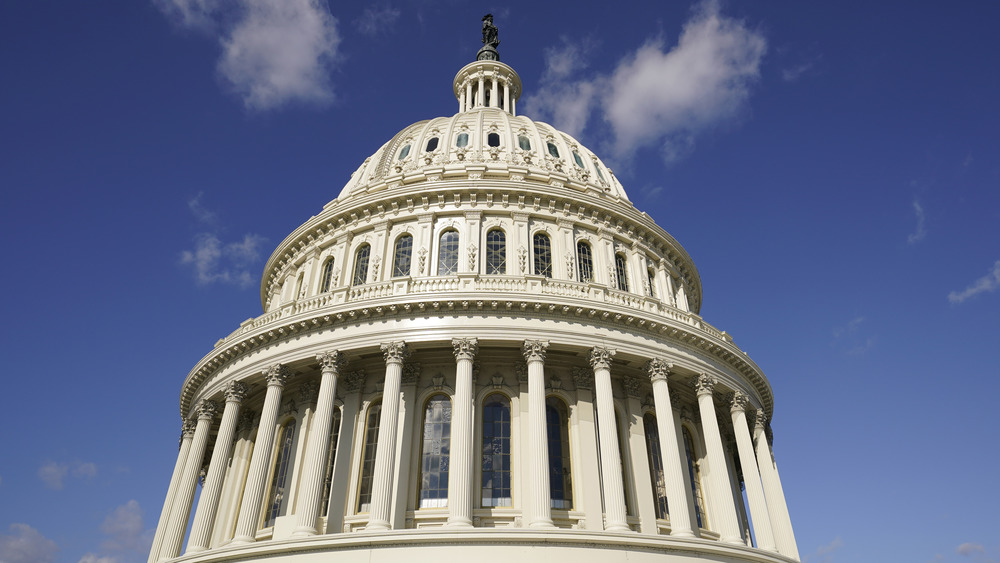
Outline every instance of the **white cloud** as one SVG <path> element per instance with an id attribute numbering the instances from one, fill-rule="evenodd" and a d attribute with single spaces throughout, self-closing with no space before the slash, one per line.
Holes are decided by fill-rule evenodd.
<path id="1" fill-rule="evenodd" d="M 95 477 L 97 474 L 97 465 L 91 462 L 81 463 L 77 462 L 72 469 L 74 475 L 82 477 L 91 478 Z"/>
<path id="2" fill-rule="evenodd" d="M 797 64 L 782 70 L 782 80 L 786 82 L 795 82 L 804 75 L 814 68 L 820 57 L 817 56 L 816 58 L 808 61 Z"/>
<path id="3" fill-rule="evenodd" d="M 925 220 L 925 212 L 919 200 L 915 198 L 912 203 L 913 209 L 916 217 L 917 223 L 915 231 L 908 236 L 907 240 L 909 244 L 913 244 L 924 239 L 926 235 Z"/>
<path id="4" fill-rule="evenodd" d="M 152 534 L 155 530 L 144 530 L 143 523 L 143 512 L 137 500 L 130 500 L 125 504 L 117 507 L 106 518 L 99 529 L 109 537 L 103 543 L 101 548 L 113 552 L 134 552 L 141 553 L 148 552 L 152 542 Z"/>
<path id="5" fill-rule="evenodd" d="M 193 266 L 198 284 L 208 284 L 219 282 L 234 284 L 244 287 L 254 284 L 254 278 L 246 267 L 258 258 L 260 245 L 266 240 L 262 237 L 254 234 L 246 234 L 241 242 L 224 243 L 213 233 L 201 233 L 195 237 L 195 249 L 181 252 L 181 264 Z"/>
<path id="6" fill-rule="evenodd" d="M 59 549 L 55 542 L 46 538 L 34 528 L 22 523 L 15 523 L 10 525 L 8 534 L 0 534 L 0 560 L 4 563 L 48 563 L 54 561 L 55 556 Z"/>
<path id="7" fill-rule="evenodd" d="M 660 145 L 664 159 L 671 162 L 691 152 L 700 133 L 738 115 L 750 94 L 751 85 L 759 79 L 761 62 L 768 45 L 762 34 L 747 27 L 746 23 L 722 15 L 717 0 L 705 0 L 694 6 L 692 17 L 685 24 L 677 44 L 668 50 L 662 37 L 650 40 L 620 61 L 610 75 L 582 76 L 587 43 L 573 44 L 563 39 L 563 46 L 546 51 L 546 70 L 538 93 L 526 99 L 526 113 L 533 112 L 543 119 L 551 119 L 555 126 L 577 136 L 583 131 L 595 109 L 610 128 L 613 138 L 612 153 L 617 159 L 628 160 L 636 149 Z"/>
<path id="8" fill-rule="evenodd" d="M 290 102 L 325 103 L 333 100 L 333 88 L 328 74 L 336 60 L 340 38 L 336 20 L 321 0 L 154 0 L 155 4 L 177 25 L 202 31 L 217 36 L 222 47 L 222 55 L 217 66 L 219 74 L 232 90 L 240 96 L 248 110 L 264 110 L 278 108 Z"/>
<path id="9" fill-rule="evenodd" d="M 802 558 L 803 563 L 815 562 L 818 563 L 831 563 L 833 560 L 833 553 L 842 548 L 844 544 L 841 538 L 837 537 L 830 543 L 819 547 L 812 553 L 807 555 Z"/>
<path id="10" fill-rule="evenodd" d="M 361 16 L 354 21 L 357 30 L 364 35 L 373 36 L 389 31 L 394 25 L 399 18 L 401 14 L 400 10 L 387 5 L 377 7 L 367 7 Z"/>
<path id="11" fill-rule="evenodd" d="M 196 196 L 188 201 L 188 207 L 192 213 L 199 222 L 205 223 L 210 225 L 215 223 L 217 217 L 215 213 L 207 209 L 201 202 L 203 192 L 199 192 Z"/>
<path id="12" fill-rule="evenodd" d="M 832 328 L 833 341 L 833 345 L 838 348 L 844 353 L 851 356 L 859 356 L 863 355 L 874 348 L 876 344 L 876 337 L 867 335 L 863 329 L 863 325 L 866 320 L 864 316 L 856 316 L 844 326 L 840 326 Z"/>
<path id="13" fill-rule="evenodd" d="M 63 488 L 65 479 L 68 473 L 68 465 L 54 462 L 47 462 L 40 467 L 37 473 L 39 478 L 45 483 L 48 488 L 55 490 L 59 490 Z"/>
<path id="14" fill-rule="evenodd" d="M 991 271 L 986 275 L 976 280 L 962 291 L 953 291 L 948 294 L 947 298 L 952 303 L 959 304 L 979 294 L 993 292 L 1000 286 L 1000 261 L 996 261 Z"/>
<path id="15" fill-rule="evenodd" d="M 968 556 L 979 553 L 985 553 L 984 545 L 973 543 L 966 542 L 959 545 L 956 549 L 956 553 L 961 555 Z"/>

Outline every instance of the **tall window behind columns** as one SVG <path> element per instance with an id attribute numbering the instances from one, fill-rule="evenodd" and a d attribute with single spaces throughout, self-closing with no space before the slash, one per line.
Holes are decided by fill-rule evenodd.
<path id="1" fill-rule="evenodd" d="M 511 411 L 510 398 L 500 393 L 492 393 L 483 402 L 481 457 L 481 507 L 508 507 L 512 505 L 511 490 Z"/>
<path id="2" fill-rule="evenodd" d="M 452 407 L 450 398 L 443 394 L 436 394 L 429 399 L 424 410 L 423 435 L 420 470 L 419 501 L 419 508 L 447 507 L 450 451 L 450 430 Z"/>

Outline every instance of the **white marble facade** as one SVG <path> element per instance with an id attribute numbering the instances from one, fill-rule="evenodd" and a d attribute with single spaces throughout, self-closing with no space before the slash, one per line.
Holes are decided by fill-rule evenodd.
<path id="1" fill-rule="evenodd" d="M 691 257 L 676 240 L 630 203 L 621 184 L 597 156 L 564 132 L 515 114 L 522 83 L 512 68 L 498 61 L 475 61 L 459 71 L 454 84 L 459 113 L 407 126 L 360 166 L 337 197 L 285 239 L 268 259 L 261 286 L 262 316 L 244 322 L 195 365 L 181 391 L 182 439 L 149 561 L 222 561 L 255 558 L 289 561 L 409 559 L 460 557 L 577 558 L 584 561 L 795 561 L 798 553 L 770 444 L 771 388 L 763 372 L 729 337 L 700 318 L 701 282 Z"/>

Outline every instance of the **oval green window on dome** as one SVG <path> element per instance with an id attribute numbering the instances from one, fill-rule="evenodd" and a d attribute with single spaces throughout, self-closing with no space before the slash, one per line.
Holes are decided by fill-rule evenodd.
<path id="1" fill-rule="evenodd" d="M 408 155 L 410 151 L 410 144 L 406 144 L 400 151 L 398 158 L 399 161 L 404 160 Z"/>

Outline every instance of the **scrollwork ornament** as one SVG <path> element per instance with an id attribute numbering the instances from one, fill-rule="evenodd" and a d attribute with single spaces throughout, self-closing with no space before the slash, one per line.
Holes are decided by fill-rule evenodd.
<path id="1" fill-rule="evenodd" d="M 474 271 L 477 269 L 476 264 L 477 250 L 478 250 L 475 244 L 470 244 L 467 249 L 468 253 L 469 263 L 469 267 L 470 271 Z"/>
<path id="2" fill-rule="evenodd" d="M 426 261 L 427 254 L 428 252 L 426 248 L 422 247 L 418 252 L 418 273 L 422 275 L 424 272 Z"/>
<path id="3" fill-rule="evenodd" d="M 601 369 L 610 369 L 611 364 L 613 357 L 616 353 L 615 350 L 603 347 L 595 347 L 591 350 L 590 359 L 591 366 L 594 370 Z"/>
<path id="4" fill-rule="evenodd" d="M 653 358 L 647 363 L 646 368 L 651 381 L 666 380 L 669 373 L 673 366 L 673 364 L 662 358 Z"/>
<path id="5" fill-rule="evenodd" d="M 528 381 L 527 371 L 527 367 L 525 363 L 520 362 L 516 362 L 514 365 L 515 374 L 519 383 L 526 384 Z"/>
<path id="6" fill-rule="evenodd" d="M 639 399 L 640 394 L 640 380 L 638 377 L 630 376 L 625 376 L 622 381 L 627 397 Z"/>
<path id="7" fill-rule="evenodd" d="M 199 402 L 196 408 L 199 420 L 203 420 L 207 419 L 210 420 L 214 418 L 219 409 L 219 405 L 216 401 L 210 400 L 204 400 Z"/>
<path id="8" fill-rule="evenodd" d="M 422 373 L 422 367 L 420 363 L 414 362 L 408 362 L 404 365 L 401 380 L 402 385 L 414 385 L 420 382 L 419 381 Z"/>
<path id="9" fill-rule="evenodd" d="M 695 381 L 694 386 L 696 392 L 699 396 L 707 394 L 710 395 L 713 393 L 715 387 L 718 383 L 718 379 L 710 375 L 702 373 Z"/>
<path id="10" fill-rule="evenodd" d="M 472 361 L 475 357 L 478 351 L 478 341 L 474 338 L 457 338 L 452 340 L 452 343 L 456 360 L 465 360 Z"/>
<path id="11" fill-rule="evenodd" d="M 593 388 L 594 380 L 592 371 L 584 368 L 574 367 L 571 372 L 574 383 L 577 389 L 584 389 L 589 390 Z"/>
<path id="12" fill-rule="evenodd" d="M 403 363 L 409 354 L 406 344 L 402 341 L 394 341 L 392 342 L 381 344 L 381 351 L 383 352 L 386 363 Z"/>
<path id="13" fill-rule="evenodd" d="M 299 402 L 304 405 L 315 405 L 318 398 L 319 384 L 315 381 L 307 381 L 300 386 L 298 392 Z"/>
<path id="14" fill-rule="evenodd" d="M 526 362 L 537 361 L 544 362 L 549 344 L 547 341 L 537 340 L 525 340 L 522 347 L 522 352 Z"/>
<path id="15" fill-rule="evenodd" d="M 237 381 L 231 381 L 227 387 L 224 394 L 226 402 L 233 402 L 239 404 L 243 401 L 248 393 L 249 388 L 245 383 Z"/>
<path id="16" fill-rule="evenodd" d="M 736 412 L 741 411 L 745 412 L 748 401 L 748 397 L 743 393 L 739 391 L 734 391 L 730 398 L 730 402 L 731 412 Z"/>
<path id="17" fill-rule="evenodd" d="M 357 391 L 363 387 L 366 377 L 366 372 L 363 370 L 354 370 L 345 374 L 342 385 L 345 390 L 349 392 Z"/>
<path id="18" fill-rule="evenodd" d="M 265 378 L 268 386 L 272 386 L 283 387 L 291 375 L 291 370 L 286 366 L 282 364 L 277 364 L 267 368 L 262 372 Z"/>
<path id="19" fill-rule="evenodd" d="M 323 372 L 331 371 L 335 374 L 339 374 L 345 363 L 345 359 L 344 354 L 336 350 L 332 350 L 323 353 L 316 356 L 316 360 L 320 365 Z"/>
<path id="20" fill-rule="evenodd" d="M 527 251 L 523 245 L 517 250 L 520 271 L 523 275 L 526 271 L 527 261 Z"/>
<path id="21" fill-rule="evenodd" d="M 566 268 L 567 274 L 569 279 L 572 280 L 574 279 L 575 263 L 574 253 L 568 250 L 565 254 Z"/>

